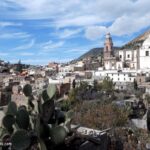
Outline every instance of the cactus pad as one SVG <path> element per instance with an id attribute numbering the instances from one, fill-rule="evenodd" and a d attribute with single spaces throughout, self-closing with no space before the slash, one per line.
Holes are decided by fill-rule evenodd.
<path id="1" fill-rule="evenodd" d="M 30 84 L 26 84 L 23 89 L 23 92 L 26 97 L 27 95 L 27 97 L 32 95 L 32 88 Z"/>
<path id="2" fill-rule="evenodd" d="M 64 127 L 62 126 L 58 126 L 56 127 L 51 129 L 50 134 L 51 140 L 54 144 L 58 145 L 63 143 L 67 135 L 67 133 Z"/>
<path id="3" fill-rule="evenodd" d="M 42 93 L 42 97 L 44 101 L 46 101 L 50 99 L 47 93 L 47 90 L 44 90 Z"/>
<path id="4" fill-rule="evenodd" d="M 42 106 L 43 113 L 42 114 L 43 121 L 46 123 L 48 123 L 48 122 L 51 118 L 54 112 L 55 106 L 54 105 L 54 101 L 53 100 L 49 100 L 45 102 L 44 103 Z"/>
<path id="5" fill-rule="evenodd" d="M 48 90 L 46 90 L 50 100 L 51 99 L 52 99 L 56 93 L 56 85 L 52 84 L 50 84 L 47 89 Z"/>
<path id="6" fill-rule="evenodd" d="M 11 115 L 7 115 L 3 118 L 2 122 L 5 128 L 9 131 L 11 131 L 13 129 L 12 126 L 15 122 L 15 118 Z"/>
<path id="7" fill-rule="evenodd" d="M 6 114 L 13 115 L 13 116 L 16 115 L 17 111 L 17 107 L 16 103 L 12 101 L 13 102 L 9 102 L 8 107 Z"/>
<path id="8" fill-rule="evenodd" d="M 19 128 L 26 129 L 28 129 L 29 125 L 29 115 L 27 111 L 23 109 L 21 109 L 17 112 L 16 117 L 16 123 L 18 124 Z"/>
<path id="9" fill-rule="evenodd" d="M 24 150 L 28 148 L 30 146 L 31 140 L 29 136 L 27 131 L 25 130 L 19 130 L 15 132 L 12 136 L 11 140 L 12 144 L 12 148 L 16 150 Z"/>

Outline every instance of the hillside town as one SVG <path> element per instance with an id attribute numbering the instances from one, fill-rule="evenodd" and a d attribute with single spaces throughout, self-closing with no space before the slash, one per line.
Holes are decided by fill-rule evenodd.
<path id="1" fill-rule="evenodd" d="M 101 148 L 104 150 L 112 149 L 110 150 L 133 150 L 131 149 L 140 150 L 149 149 L 149 137 L 145 142 L 143 147 L 142 143 L 145 137 L 135 137 L 134 132 L 133 129 L 143 134 L 147 137 L 150 129 L 149 124 L 149 120 L 150 114 L 149 110 L 150 94 L 150 34 L 141 42 L 133 42 L 120 48 L 115 49 L 112 38 L 110 33 L 105 35 L 103 52 L 93 57 L 88 56 L 83 59 L 61 64 L 56 62 L 51 62 L 45 66 L 23 65 L 20 60 L 17 64 L 7 63 L 1 60 L 0 63 L 0 81 L 1 85 L 0 92 L 1 120 L 5 116 L 2 112 L 10 102 L 14 102 L 19 107 L 27 105 L 27 97 L 29 97 L 24 87 L 29 84 L 32 88 L 32 98 L 38 101 L 38 99 L 43 90 L 49 88 L 49 85 L 55 85 L 57 88 L 57 93 L 55 98 L 61 103 L 57 105 L 62 108 L 61 111 L 73 110 L 76 115 L 72 124 L 73 128 L 76 128 L 75 124 L 81 124 L 77 131 L 82 135 L 92 136 L 91 131 L 99 135 L 100 140 L 104 140 L 103 144 L 95 138 L 87 141 L 94 142 L 94 145 L 90 143 L 86 143 L 87 139 L 82 143 L 80 139 L 81 147 L 75 149 L 88 149 L 94 147 L 96 142 L 101 147 L 95 147 L 95 149 Z M 118 130 L 126 130 L 128 139 L 126 142 L 122 142 L 125 135 L 119 135 L 117 139 L 113 137 L 118 133 Z M 94 108 L 98 112 L 97 116 L 93 115 L 94 111 L 90 112 L 91 117 L 96 119 L 90 121 L 90 117 L 87 113 L 92 109 L 87 110 L 88 107 Z M 112 138 L 116 140 L 115 142 L 120 142 L 113 147 L 109 142 L 108 138 L 104 137 L 105 134 L 109 134 L 109 139 L 111 136 L 111 141 L 114 145 Z M 113 104 L 116 107 L 114 116 L 109 118 L 106 114 L 110 112 L 114 113 Z M 80 113 L 85 109 L 85 116 L 89 117 L 89 121 L 86 121 L 86 118 L 82 118 Z M 122 107 L 128 108 L 127 111 L 127 116 L 124 116 L 126 112 L 122 112 Z M 49 110 L 50 110 L 52 106 L 47 105 L 43 106 Z M 106 117 L 104 122 L 100 119 Z M 133 146 L 132 142 L 138 141 Z M 120 115 L 121 119 L 117 118 L 117 115 Z M 101 112 L 104 116 L 100 117 Z M 31 88 L 28 86 L 27 91 Z M 97 107 L 93 104 L 97 103 Z M 46 99 L 44 95 L 43 99 Z M 119 112 L 116 112 L 117 108 Z M 115 122 L 115 128 L 113 127 Z M 58 147 L 53 148 L 57 149 Z"/>

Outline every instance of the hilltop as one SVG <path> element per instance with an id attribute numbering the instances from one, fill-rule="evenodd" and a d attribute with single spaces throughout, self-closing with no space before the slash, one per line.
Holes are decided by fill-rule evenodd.
<path id="1" fill-rule="evenodd" d="M 150 30 L 149 30 L 145 32 L 132 40 L 123 46 L 122 45 L 122 49 L 135 49 L 139 47 L 140 45 L 141 47 L 141 44 L 145 41 L 143 40 L 147 40 L 146 39 L 150 34 Z"/>

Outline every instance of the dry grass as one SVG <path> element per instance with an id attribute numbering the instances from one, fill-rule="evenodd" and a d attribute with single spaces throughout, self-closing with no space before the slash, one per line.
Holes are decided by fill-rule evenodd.
<path id="1" fill-rule="evenodd" d="M 120 108 L 115 107 L 111 104 L 102 104 L 98 103 L 80 102 L 82 103 L 78 103 L 74 109 L 75 113 L 74 119 L 73 122 L 77 124 L 80 124 L 87 127 L 91 128 L 100 129 L 100 130 L 112 127 L 123 126 L 125 125 L 128 119 L 128 113 L 124 110 L 118 109 Z"/>

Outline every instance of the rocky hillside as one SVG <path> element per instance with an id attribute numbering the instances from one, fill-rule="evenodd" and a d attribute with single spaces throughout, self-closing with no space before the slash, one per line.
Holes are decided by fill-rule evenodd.
<path id="1" fill-rule="evenodd" d="M 144 41 L 150 34 L 150 30 L 149 30 L 145 32 L 132 40 L 123 46 L 122 45 L 122 49 L 135 49 L 139 47 L 140 45 L 141 47 L 141 45 Z"/>
<path id="2" fill-rule="evenodd" d="M 101 48 L 94 48 L 90 50 L 78 58 L 80 60 L 87 57 L 94 57 L 102 54 L 103 50 L 102 46 Z"/>

